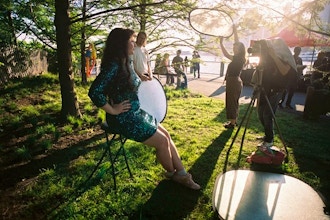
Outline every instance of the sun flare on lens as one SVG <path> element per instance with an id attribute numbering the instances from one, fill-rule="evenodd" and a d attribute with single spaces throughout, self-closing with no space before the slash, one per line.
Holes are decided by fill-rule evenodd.
<path id="1" fill-rule="evenodd" d="M 260 61 L 260 57 L 256 56 L 249 56 L 248 59 L 250 65 L 255 68 L 256 67 L 257 67 Z"/>

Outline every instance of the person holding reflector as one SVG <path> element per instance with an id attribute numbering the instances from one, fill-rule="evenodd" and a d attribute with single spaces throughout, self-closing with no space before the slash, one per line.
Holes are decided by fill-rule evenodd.
<path id="1" fill-rule="evenodd" d="M 225 57 L 232 61 L 230 63 L 228 66 L 226 76 L 226 116 L 229 121 L 223 125 L 227 128 L 234 128 L 237 123 L 237 121 L 239 110 L 239 100 L 243 86 L 242 81 L 240 77 L 241 72 L 246 61 L 245 56 L 245 47 L 243 43 L 239 42 L 237 31 L 235 26 L 233 26 L 234 34 L 235 41 L 233 45 L 233 55 L 229 54 L 223 44 L 223 37 L 220 38 L 220 46 L 223 53 Z"/>

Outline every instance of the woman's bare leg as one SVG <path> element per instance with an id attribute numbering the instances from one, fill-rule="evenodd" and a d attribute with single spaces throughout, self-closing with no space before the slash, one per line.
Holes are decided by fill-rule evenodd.
<path id="1" fill-rule="evenodd" d="M 159 125 L 157 130 L 155 134 L 144 142 L 143 143 L 149 146 L 156 147 L 156 155 L 158 160 L 166 171 L 168 172 L 166 176 L 171 179 L 192 189 L 197 190 L 201 189 L 199 185 L 193 181 L 191 174 L 187 173 L 183 165 L 176 147 L 167 130 L 161 125 Z"/>
<path id="2" fill-rule="evenodd" d="M 162 130 L 158 128 L 154 135 L 145 141 L 143 143 L 156 149 L 156 156 L 158 160 L 165 170 L 169 172 L 174 172 L 175 170 L 174 164 L 172 159 L 171 146 L 170 142 L 171 142 L 167 136 Z"/>
<path id="3" fill-rule="evenodd" d="M 170 149 L 172 157 L 172 162 L 175 169 L 175 170 L 179 171 L 184 169 L 184 167 L 182 163 L 181 159 L 175 144 L 171 138 L 171 137 L 168 131 L 160 124 L 158 128 L 165 134 L 169 141 Z"/>

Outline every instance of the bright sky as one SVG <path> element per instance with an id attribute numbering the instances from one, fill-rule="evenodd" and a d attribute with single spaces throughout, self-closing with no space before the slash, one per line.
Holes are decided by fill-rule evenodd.
<path id="1" fill-rule="evenodd" d="M 287 11 L 291 9 L 292 12 L 298 10 L 303 3 L 316 1 L 314 0 L 270 0 L 272 1 L 266 0 L 246 0 L 247 3 L 243 5 L 239 5 L 233 6 L 235 8 L 244 10 L 244 11 L 248 9 L 257 8 L 255 7 L 261 8 L 260 12 L 264 11 L 267 14 L 272 14 L 276 15 L 276 12 L 272 11 L 270 11 L 260 6 L 262 5 L 266 5 L 282 13 L 284 12 L 287 13 Z M 198 3 L 199 7 L 206 8 L 211 8 L 221 3 L 223 4 L 227 2 L 228 4 L 226 5 L 231 5 L 236 1 L 232 0 L 199 0 Z"/>
<path id="2" fill-rule="evenodd" d="M 271 0 L 273 1 L 265 0 L 261 0 L 257 1 L 259 4 L 263 4 L 263 3 L 272 5 L 275 7 L 279 7 L 287 5 L 287 3 L 292 3 L 292 5 L 296 8 L 300 6 L 301 4 L 302 3 L 307 2 L 311 2 L 314 0 Z M 199 0 L 198 4 L 200 5 L 198 6 L 205 7 L 212 6 L 216 5 L 220 3 L 224 3 L 226 1 L 222 0 Z M 228 1 L 229 3 L 232 1 Z"/>
<path id="3" fill-rule="evenodd" d="M 297 12 L 297 10 L 301 10 L 301 6 L 303 3 L 312 2 L 316 0 L 271 0 L 273 1 L 265 0 L 246 0 L 247 4 L 234 4 L 235 0 L 199 0 L 198 3 L 200 8 L 213 8 L 220 4 L 225 4 L 229 5 L 233 8 L 237 8 L 236 12 L 236 16 L 232 15 L 233 20 L 234 18 L 234 23 L 238 22 L 241 16 L 245 14 L 247 10 L 254 9 L 259 9 L 257 13 L 264 13 L 265 16 L 274 19 L 272 18 L 283 17 L 275 11 L 288 15 L 291 13 L 293 14 Z M 262 5 L 268 6 L 264 8 Z M 279 31 L 282 27 L 278 27 Z M 261 35 L 265 35 L 264 31 Z M 267 10 L 267 7 L 272 8 Z M 330 21 L 330 15 L 329 18 Z M 265 36 L 260 36 L 263 37 Z"/>

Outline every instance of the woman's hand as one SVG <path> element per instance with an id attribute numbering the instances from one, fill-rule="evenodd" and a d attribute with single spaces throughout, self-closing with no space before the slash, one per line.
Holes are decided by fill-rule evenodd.
<path id="1" fill-rule="evenodd" d="M 142 81 L 144 81 L 151 80 L 152 78 L 147 74 L 142 74 L 140 75 L 139 76 Z"/>
<path id="2" fill-rule="evenodd" d="M 126 100 L 120 103 L 116 104 L 111 103 L 112 109 L 112 110 L 111 114 L 116 115 L 118 115 L 125 112 L 129 111 L 131 109 L 131 105 L 129 100 Z"/>

